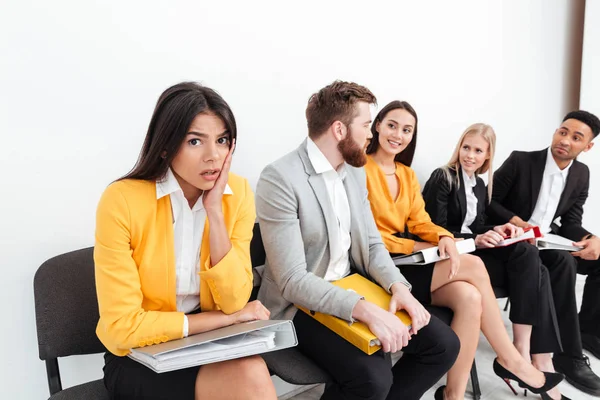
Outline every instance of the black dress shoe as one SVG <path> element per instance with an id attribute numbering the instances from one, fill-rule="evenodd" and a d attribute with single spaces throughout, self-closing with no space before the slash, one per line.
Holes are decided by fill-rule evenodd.
<path id="1" fill-rule="evenodd" d="M 581 336 L 583 348 L 593 354 L 596 358 L 600 359 L 600 338 L 594 335 L 581 332 Z"/>
<path id="2" fill-rule="evenodd" d="M 592 371 L 588 357 L 584 355 L 581 357 L 575 357 L 563 354 L 555 354 L 553 358 L 553 363 L 556 371 L 564 374 L 567 381 L 578 389 L 586 393 L 596 396 L 600 396 L 600 378 Z"/>

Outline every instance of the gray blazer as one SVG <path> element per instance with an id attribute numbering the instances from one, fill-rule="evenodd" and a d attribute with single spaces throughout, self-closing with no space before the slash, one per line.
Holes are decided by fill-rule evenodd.
<path id="1" fill-rule="evenodd" d="M 328 196 L 325 182 L 322 176 L 316 173 L 309 159 L 305 140 L 297 149 L 271 164 L 262 171 L 256 190 L 256 209 L 266 253 L 266 263 L 258 298 L 271 312 L 271 319 L 292 319 L 297 309 L 292 304 L 298 304 L 315 311 L 336 316 L 352 322 L 352 310 L 361 297 L 357 294 L 337 287 L 323 279 L 330 261 L 329 242 L 337 239 L 336 217 Z M 383 243 L 374 221 L 367 196 L 365 170 L 347 165 L 347 173 L 344 183 L 351 211 L 351 236 L 350 259 L 351 265 L 358 273 L 373 280 L 388 291 L 393 283 L 401 282 L 411 287 L 394 264 Z"/>

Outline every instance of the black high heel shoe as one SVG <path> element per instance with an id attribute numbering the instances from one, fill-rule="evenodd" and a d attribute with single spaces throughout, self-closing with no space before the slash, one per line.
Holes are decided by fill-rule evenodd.
<path id="1" fill-rule="evenodd" d="M 444 386 L 439 386 L 434 395 L 434 399 L 437 400 L 444 400 L 444 392 L 446 385 L 442 385 Z"/>
<path id="2" fill-rule="evenodd" d="M 503 379 L 511 389 L 515 395 L 517 395 L 516 391 L 512 387 L 509 380 L 513 380 L 517 382 L 521 388 L 524 388 L 536 394 L 544 393 L 553 388 L 557 385 L 564 379 L 564 375 L 559 373 L 543 372 L 545 378 L 545 382 L 543 386 L 537 388 L 529 385 L 524 382 L 518 377 L 499 364 L 496 357 L 493 364 L 493 369 L 496 375 Z"/>
<path id="3" fill-rule="evenodd" d="M 552 400 L 552 398 L 545 392 L 543 392 L 539 394 L 543 400 Z M 571 400 L 571 399 L 561 394 L 561 400 Z"/>

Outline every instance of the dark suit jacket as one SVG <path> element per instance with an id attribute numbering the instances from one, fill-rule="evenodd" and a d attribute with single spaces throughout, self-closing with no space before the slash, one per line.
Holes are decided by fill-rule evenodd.
<path id="1" fill-rule="evenodd" d="M 472 238 L 493 228 L 486 223 L 486 212 L 488 205 L 487 187 L 481 178 L 477 177 L 477 183 L 473 190 L 478 201 L 477 206 L 477 215 L 474 221 L 469 227 L 473 234 L 460 233 L 467 210 L 467 204 L 465 186 L 460 168 L 458 174 L 460 181 L 459 187 L 453 182 L 449 183 L 443 170 L 439 168 L 434 171 L 425 185 L 423 191 L 423 195 L 426 205 L 426 210 L 435 224 L 442 226 L 450 231 L 455 237 Z M 457 171 L 450 169 L 453 180 L 456 178 Z"/>
<path id="2" fill-rule="evenodd" d="M 530 152 L 514 151 L 496 172 L 494 178 L 492 201 L 489 207 L 488 214 L 492 221 L 499 223 L 506 223 L 515 215 L 526 221 L 531 218 L 540 192 L 547 156 L 547 148 L 543 150 Z M 569 171 L 568 177 L 553 220 L 560 218 L 560 226 L 553 224 L 552 231 L 571 240 L 578 241 L 590 233 L 582 227 L 583 206 L 588 196 L 589 180 L 589 170 L 586 165 L 574 159 Z"/>

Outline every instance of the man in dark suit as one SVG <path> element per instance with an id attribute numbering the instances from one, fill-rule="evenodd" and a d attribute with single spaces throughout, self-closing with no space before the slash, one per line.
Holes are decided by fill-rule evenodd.
<path id="1" fill-rule="evenodd" d="M 585 392 L 600 396 L 600 378 L 591 370 L 588 358 L 582 354 L 582 347 L 600 359 L 600 245 L 600 239 L 582 227 L 583 206 L 588 196 L 589 180 L 589 168 L 575 158 L 581 153 L 589 151 L 594 146 L 593 139 L 600 133 L 600 120 L 594 115 L 585 111 L 573 111 L 566 115 L 560 127 L 555 131 L 551 146 L 547 149 L 531 152 L 514 151 L 495 174 L 492 201 L 487 212 L 493 221 L 501 223 L 509 222 L 524 228 L 534 225 L 540 227 L 543 233 L 555 233 L 571 240 L 584 249 L 573 253 L 555 250 L 539 251 L 542 262 L 549 270 L 564 353 L 554 354 L 554 364 L 557 371 L 564 373 L 571 384 Z M 578 319 L 575 295 L 576 272 L 587 275 L 582 304 Z"/>

